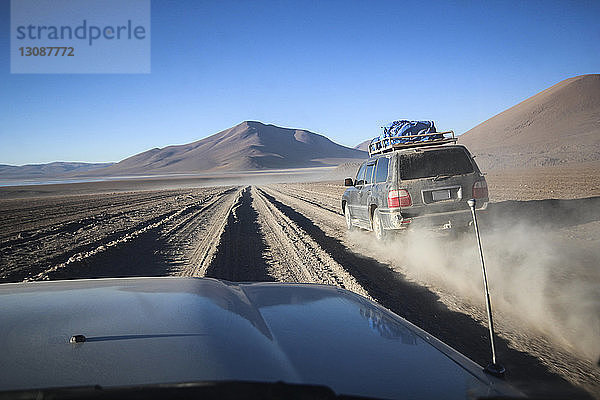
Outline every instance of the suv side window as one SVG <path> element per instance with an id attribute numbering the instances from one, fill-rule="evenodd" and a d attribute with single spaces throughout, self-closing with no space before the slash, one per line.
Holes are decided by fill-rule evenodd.
<path id="1" fill-rule="evenodd" d="M 364 185 L 364 174 L 366 167 L 366 163 L 363 163 L 359 169 L 359 170 L 356 177 L 355 186 L 360 186 Z"/>
<path id="2" fill-rule="evenodd" d="M 388 174 L 389 158 L 385 157 L 383 157 L 378 159 L 377 165 L 375 182 L 378 183 L 386 182 L 387 180 Z"/>
<path id="3" fill-rule="evenodd" d="M 374 162 L 367 164 L 367 166 L 365 176 L 365 184 L 369 184 L 373 183 L 373 172 L 375 168 L 375 162 Z"/>

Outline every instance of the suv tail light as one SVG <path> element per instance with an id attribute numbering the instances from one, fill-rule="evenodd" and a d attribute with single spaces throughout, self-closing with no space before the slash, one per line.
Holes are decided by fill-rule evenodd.
<path id="1" fill-rule="evenodd" d="M 387 203 L 389 208 L 408 207 L 412 205 L 412 201 L 410 195 L 407 190 L 403 189 L 398 190 L 390 190 L 388 193 Z"/>
<path id="2" fill-rule="evenodd" d="M 488 198 L 488 189 L 487 184 L 485 180 L 479 180 L 481 181 L 477 181 L 473 184 L 472 195 L 473 193 L 473 198 Z"/>

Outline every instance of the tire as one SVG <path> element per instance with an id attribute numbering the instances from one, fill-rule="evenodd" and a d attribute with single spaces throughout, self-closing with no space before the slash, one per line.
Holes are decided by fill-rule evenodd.
<path id="1" fill-rule="evenodd" d="M 373 231 L 377 240 L 381 241 L 385 240 L 387 235 L 385 229 L 384 231 L 382 223 L 377 209 L 375 209 L 373 215 L 372 223 Z"/>
<path id="2" fill-rule="evenodd" d="M 351 217 L 348 205 L 346 205 L 344 210 L 344 214 L 347 228 L 348 231 L 352 231 L 355 230 L 354 225 L 353 227 Z"/>

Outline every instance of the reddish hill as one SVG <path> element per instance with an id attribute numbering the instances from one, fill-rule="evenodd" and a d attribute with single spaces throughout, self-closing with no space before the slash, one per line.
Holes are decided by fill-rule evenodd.
<path id="1" fill-rule="evenodd" d="M 600 74 L 593 74 L 574 77 L 563 81 L 531 97 L 482 123 L 460 136 L 459 142 L 466 145 L 478 158 L 478 162 L 483 169 L 499 169 L 533 167 L 581 163 L 600 160 Z"/>

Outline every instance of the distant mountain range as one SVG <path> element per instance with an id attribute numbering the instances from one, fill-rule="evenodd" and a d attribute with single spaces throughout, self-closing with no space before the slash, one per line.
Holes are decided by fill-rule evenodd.
<path id="1" fill-rule="evenodd" d="M 295 168 L 333 166 L 350 160 L 363 159 L 368 156 L 365 152 L 349 148 L 335 143 L 323 136 L 306 130 L 283 128 L 254 121 L 245 121 L 233 127 L 192 143 L 152 149 L 125 159 L 107 168 L 94 171 L 90 175 L 121 175 L 144 174 L 188 173 L 228 171 L 244 171 Z"/>
<path id="2" fill-rule="evenodd" d="M 478 164 L 485 170 L 561 165 L 600 161 L 600 74 L 578 76 L 567 79 L 529 98 L 476 126 L 459 137 L 459 143 L 466 145 L 477 157 Z"/>
<path id="3" fill-rule="evenodd" d="M 114 163 L 91 163 L 69 162 L 53 162 L 45 164 L 33 164 L 21 166 L 16 166 L 0 164 L 0 179 L 36 179 L 53 178 L 70 174 L 88 173 L 94 170 L 106 168 Z"/>
<path id="4" fill-rule="evenodd" d="M 63 162 L 21 166 L 0 165 L 0 179 L 44 179 L 62 177 L 88 177 L 263 170 L 331 166 L 363 160 L 367 157 L 366 151 L 370 139 L 352 149 L 335 143 L 323 136 L 306 130 L 285 128 L 254 121 L 245 121 L 233 127 L 192 143 L 152 149 L 127 158 L 117 163 L 95 164 Z M 478 163 L 483 170 L 547 166 L 600 161 L 600 74 L 573 77 L 563 81 L 537 94 L 478 125 L 459 137 L 459 143 L 464 144 L 477 156 Z"/>
<path id="5" fill-rule="evenodd" d="M 132 156 L 113 164 L 55 163 L 30 166 L 0 166 L 0 178 L 14 179 L 19 178 L 81 177 L 171 174 L 234 171 L 247 171 L 332 166 L 346 162 L 365 159 L 368 153 L 337 144 L 323 136 L 306 130 L 285 128 L 254 121 L 245 121 L 233 127 L 192 143 L 152 149 Z"/>

